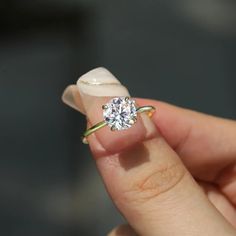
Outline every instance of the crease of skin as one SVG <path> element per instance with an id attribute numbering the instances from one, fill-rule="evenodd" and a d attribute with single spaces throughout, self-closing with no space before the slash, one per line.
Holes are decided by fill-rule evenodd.
<path id="1" fill-rule="evenodd" d="M 236 212 L 234 207 L 235 207 L 230 198 L 223 193 L 221 189 L 216 185 L 212 185 L 212 183 L 208 183 L 203 181 L 198 181 L 198 182 L 200 186 L 208 197 L 211 202 L 223 215 L 235 228 L 236 224 Z"/>
<path id="2" fill-rule="evenodd" d="M 236 166 L 235 161 L 233 164 L 229 165 L 228 165 L 220 171 L 215 180 L 214 180 L 217 185 L 219 189 L 228 199 L 233 205 L 235 208 L 236 204 Z"/>

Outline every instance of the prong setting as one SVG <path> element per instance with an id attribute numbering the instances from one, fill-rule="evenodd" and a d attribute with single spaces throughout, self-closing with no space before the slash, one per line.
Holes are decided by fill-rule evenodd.
<path id="1" fill-rule="evenodd" d="M 137 122 L 137 118 L 136 117 L 132 117 L 134 118 L 130 119 L 129 124 L 133 125 L 133 124 Z"/>
<path id="2" fill-rule="evenodd" d="M 110 131 L 116 131 L 117 129 L 118 128 L 114 125 L 112 125 L 110 129 L 112 130 Z"/>
<path id="3" fill-rule="evenodd" d="M 104 120 L 109 127 L 110 127 L 112 131 L 117 130 L 122 130 L 130 128 L 136 121 L 137 119 L 137 112 L 135 104 L 135 100 L 134 100 L 127 96 L 128 97 L 116 97 L 112 99 L 106 104 L 102 106 L 103 108 L 103 114 Z"/>
<path id="4" fill-rule="evenodd" d="M 132 119 L 130 121 L 129 119 L 129 124 L 132 125 L 136 122 Z"/>
<path id="5" fill-rule="evenodd" d="M 102 109 L 104 110 L 108 109 L 108 107 L 105 103 L 105 105 L 102 105 Z"/>

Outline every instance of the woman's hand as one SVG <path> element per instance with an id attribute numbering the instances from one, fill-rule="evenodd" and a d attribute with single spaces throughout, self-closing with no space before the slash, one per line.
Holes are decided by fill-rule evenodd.
<path id="1" fill-rule="evenodd" d="M 236 214 L 235 210 L 236 198 L 236 122 L 224 119 L 217 118 L 152 100 L 136 99 L 139 106 L 146 105 L 154 105 L 157 110 L 151 120 L 144 114 L 140 115 L 136 124 L 130 129 L 123 131 L 110 131 L 109 127 L 104 127 L 88 137 L 89 145 L 108 192 L 116 206 L 126 219 L 130 225 L 117 227 L 109 235 L 116 236 L 140 235 L 147 236 L 191 236 L 196 235 L 213 236 L 236 235 Z M 67 88 L 63 96 L 64 102 L 86 114 L 89 126 L 102 120 L 101 106 L 114 95 L 118 96 L 128 95 L 127 91 L 106 69 L 100 68 L 89 72 L 80 78 L 76 85 Z"/>
<path id="2" fill-rule="evenodd" d="M 150 104 L 158 108 L 152 119 L 163 137 L 157 136 L 152 140 L 146 141 L 144 145 L 149 148 L 147 152 L 142 152 L 139 144 L 121 157 L 128 160 L 130 166 L 139 160 L 144 159 L 148 152 L 151 157 L 149 163 L 137 165 L 132 176 L 132 170 L 122 171 L 123 174 L 115 178 L 111 172 L 106 171 L 108 164 L 105 160 L 97 160 L 100 171 L 105 173 L 104 180 L 112 197 L 131 225 L 140 235 L 223 235 L 236 235 L 236 232 L 227 222 L 236 228 L 236 213 L 235 209 L 236 197 L 236 122 L 211 116 L 180 108 L 161 102 L 143 99 L 137 99 L 139 105 Z M 129 225 L 116 227 L 109 235 L 136 235 Z M 123 191 L 131 177 L 137 181 L 138 186 L 127 187 L 130 191 Z M 123 162 L 116 161 L 116 167 L 112 167 L 115 173 L 121 172 Z M 167 144 L 163 142 L 162 137 L 166 140 Z M 170 148 L 176 152 L 171 152 Z M 181 158 L 181 162 L 176 161 Z"/>

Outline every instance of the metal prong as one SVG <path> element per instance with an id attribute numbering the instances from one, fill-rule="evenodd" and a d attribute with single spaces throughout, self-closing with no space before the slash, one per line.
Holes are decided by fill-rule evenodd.
<path id="1" fill-rule="evenodd" d="M 104 110 L 108 109 L 108 106 L 106 105 L 102 105 L 102 109 Z"/>
<path id="2" fill-rule="evenodd" d="M 82 136 L 81 139 L 84 144 L 88 144 L 88 141 L 86 137 Z"/>
<path id="3" fill-rule="evenodd" d="M 113 131 L 117 130 L 116 126 L 114 125 L 112 126 L 111 127 L 111 131 Z"/>
<path id="4" fill-rule="evenodd" d="M 136 122 L 132 119 L 130 121 L 129 119 L 129 124 L 132 125 Z"/>
<path id="5" fill-rule="evenodd" d="M 137 117 L 133 117 L 134 124 L 135 123 L 137 122 Z"/>
<path id="6" fill-rule="evenodd" d="M 129 97 L 125 97 L 125 101 L 127 102 L 130 98 Z"/>

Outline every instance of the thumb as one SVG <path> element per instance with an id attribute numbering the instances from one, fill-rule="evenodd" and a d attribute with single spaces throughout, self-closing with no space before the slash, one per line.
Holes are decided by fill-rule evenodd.
<path id="1" fill-rule="evenodd" d="M 234 229 L 211 204 L 185 167 L 176 153 L 169 146 L 158 132 L 152 122 L 145 114 L 141 114 L 138 119 L 137 123 L 131 128 L 126 130 L 112 132 L 107 126 L 90 135 L 88 139 L 91 150 L 108 192 L 117 207 L 124 216 L 135 231 L 140 235 L 160 235 L 164 236 L 169 235 L 235 235 Z M 93 125 L 99 122 L 103 119 L 101 106 L 109 101 L 109 97 L 129 95 L 126 89 L 121 85 L 117 79 L 106 70 L 102 68 L 98 68 L 88 73 L 81 77 L 77 84 L 85 113 L 88 119 L 89 125 Z"/>

